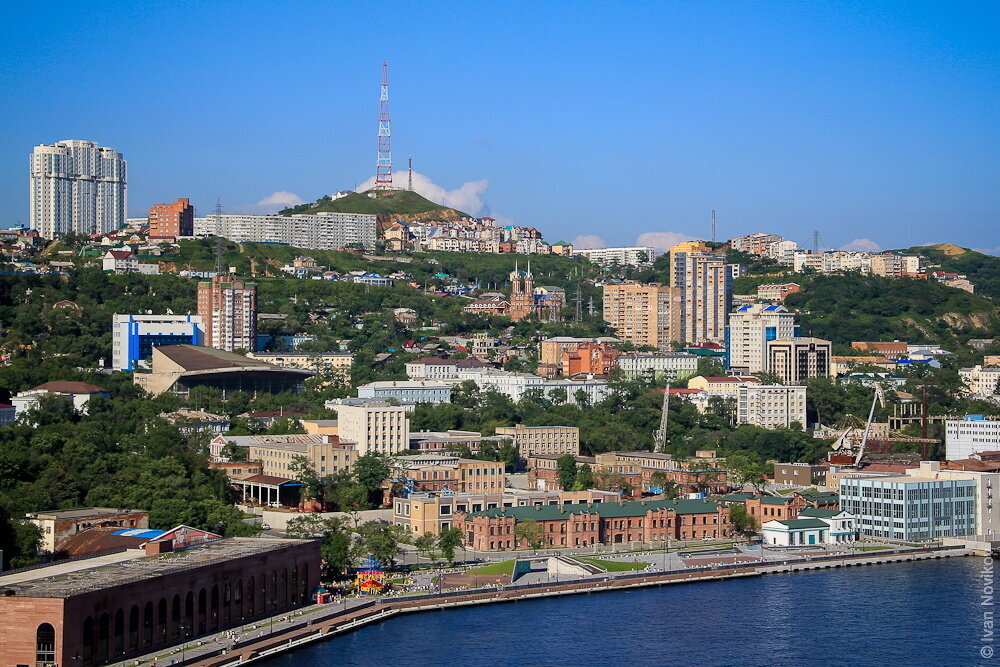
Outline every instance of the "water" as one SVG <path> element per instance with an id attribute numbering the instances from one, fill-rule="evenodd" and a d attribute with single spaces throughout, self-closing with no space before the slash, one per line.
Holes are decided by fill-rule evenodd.
<path id="1" fill-rule="evenodd" d="M 983 558 L 953 558 L 945 560 L 839 569 L 536 600 L 404 615 L 270 660 L 268 666 L 313 667 L 332 665 L 456 665 L 482 667 L 514 665 L 640 665 L 716 667 L 768 667 L 830 665 L 894 665 L 923 666 L 1000 664 L 1000 641 L 996 642 L 997 657 L 988 661 L 981 658 L 984 607 L 980 607 Z"/>

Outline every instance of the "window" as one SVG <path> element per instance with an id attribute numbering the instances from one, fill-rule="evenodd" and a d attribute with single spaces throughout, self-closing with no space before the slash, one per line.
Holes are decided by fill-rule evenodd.
<path id="1" fill-rule="evenodd" d="M 44 623 L 39 625 L 36 631 L 36 663 L 40 665 L 47 664 L 51 664 L 55 662 L 55 631 L 52 625 L 48 623 Z"/>

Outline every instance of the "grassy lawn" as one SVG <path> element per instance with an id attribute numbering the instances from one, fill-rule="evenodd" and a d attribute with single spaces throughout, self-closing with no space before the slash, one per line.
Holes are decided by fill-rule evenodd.
<path id="1" fill-rule="evenodd" d="M 871 551 L 888 550 L 892 547 L 884 546 L 861 546 L 859 547 L 854 547 L 855 550 L 862 551 Z"/>
<path id="2" fill-rule="evenodd" d="M 505 561 L 494 563 L 469 570 L 468 574 L 481 575 L 512 575 L 514 567 L 515 559 L 511 559 Z"/>
<path id="3" fill-rule="evenodd" d="M 573 559 L 579 562 L 595 566 L 610 572 L 618 572 L 640 570 L 645 568 L 650 564 L 647 562 L 631 562 L 615 561 L 581 557 L 574 557 Z"/>

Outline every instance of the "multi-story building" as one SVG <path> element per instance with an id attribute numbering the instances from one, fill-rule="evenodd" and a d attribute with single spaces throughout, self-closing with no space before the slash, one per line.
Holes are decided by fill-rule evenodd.
<path id="1" fill-rule="evenodd" d="M 407 413 L 413 407 L 378 400 L 360 399 L 342 399 L 336 406 L 339 434 L 341 438 L 356 442 L 360 456 L 373 452 L 385 454 L 397 454 L 409 449 L 409 430 L 410 424 Z"/>
<path id="2" fill-rule="evenodd" d="M 625 378 L 645 378 L 659 380 L 667 379 L 672 381 L 689 378 L 697 374 L 699 356 L 686 352 L 659 352 L 655 353 L 629 353 L 618 356 L 618 369 Z"/>
<path id="3" fill-rule="evenodd" d="M 659 349 L 669 349 L 672 335 L 670 328 L 670 288 L 664 285 L 628 282 L 619 284 L 606 284 L 603 288 L 603 317 L 615 331 L 616 336 L 637 346 L 646 346 Z"/>
<path id="4" fill-rule="evenodd" d="M 449 380 L 457 378 L 459 369 L 487 368 L 487 363 L 477 359 L 447 359 L 435 357 L 424 357 L 405 362 L 405 369 L 408 377 L 412 380 Z"/>
<path id="5" fill-rule="evenodd" d="M 377 223 L 375 214 L 333 213 L 286 215 L 246 215 L 216 214 L 194 219 L 194 232 L 196 236 L 217 236 L 238 242 L 269 243 L 279 243 L 307 249 L 334 250 L 358 245 L 369 251 L 374 251 L 377 233 Z"/>
<path id="6" fill-rule="evenodd" d="M 37 145 L 30 157 L 30 215 L 31 227 L 39 232 L 44 239 L 57 239 L 70 232 L 88 235 L 108 233 L 124 226 L 127 206 L 126 191 L 126 162 L 122 155 L 111 148 L 99 146 L 95 141 L 66 140 L 50 145 Z"/>
<path id="7" fill-rule="evenodd" d="M 613 265 L 638 267 L 644 264 L 651 264 L 655 258 L 655 249 L 651 247 L 617 247 L 615 248 L 587 249 L 577 249 L 573 250 L 574 255 L 581 256 L 598 265 L 607 266 Z"/>
<path id="8" fill-rule="evenodd" d="M 688 389 L 700 390 L 710 396 L 720 396 L 724 398 L 736 398 L 740 387 L 751 385 L 756 386 L 761 384 L 756 377 L 748 376 L 697 376 L 690 379 L 687 385 Z"/>
<path id="9" fill-rule="evenodd" d="M 307 370 L 345 380 L 349 379 L 354 355 L 349 352 L 302 352 L 253 352 L 246 354 L 249 358 L 259 360 L 283 368 L 294 368 Z"/>
<path id="10" fill-rule="evenodd" d="M 749 424 L 764 428 L 788 428 L 797 422 L 803 429 L 807 426 L 806 407 L 806 386 L 765 385 L 749 385 L 744 384 L 737 389 L 737 424 Z"/>
<path id="11" fill-rule="evenodd" d="M 797 336 L 768 341 L 766 350 L 767 358 L 766 371 L 778 376 L 783 383 L 798 384 L 809 378 L 818 377 L 829 377 L 832 360 L 832 342 L 816 338 Z"/>
<path id="12" fill-rule="evenodd" d="M 903 255 L 894 253 L 871 254 L 870 265 L 872 274 L 887 277 L 896 277 L 915 276 L 921 273 L 920 257 L 916 255 Z"/>
<path id="13" fill-rule="evenodd" d="M 164 203 L 155 205 L 151 208 L 148 216 L 149 230 L 149 236 L 151 240 L 162 240 L 193 236 L 194 232 L 194 209 L 188 198 L 180 198 L 171 204 Z"/>
<path id="14" fill-rule="evenodd" d="M 112 325 L 112 359 L 113 369 L 125 371 L 134 370 L 140 362 L 151 359 L 153 347 L 157 345 L 191 344 L 201 346 L 204 336 L 201 317 L 197 315 L 146 315 L 114 314 Z"/>
<path id="15" fill-rule="evenodd" d="M 673 340 L 686 343 L 721 342 L 725 339 L 727 317 L 730 310 L 732 282 L 723 256 L 713 254 L 704 243 L 691 242 L 675 245 L 670 252 L 671 287 L 672 293 L 669 311 L 669 332 Z"/>
<path id="16" fill-rule="evenodd" d="M 529 426 L 522 424 L 508 427 L 497 427 L 495 433 L 499 436 L 509 436 L 516 447 L 521 458 L 526 458 L 535 454 L 554 454 L 561 455 L 566 454 L 579 455 L 580 440 L 578 427 L 564 426 Z"/>
<path id="17" fill-rule="evenodd" d="M 730 239 L 729 243 L 732 249 L 759 256 L 766 254 L 770 245 L 785 240 L 781 236 L 772 234 L 760 233 L 753 233 L 740 237 Z"/>
<path id="18" fill-rule="evenodd" d="M 451 403 L 452 386 L 444 382 L 425 380 L 416 380 L 414 381 L 378 381 L 358 386 L 357 389 L 358 397 L 381 400 L 394 399 L 416 403 Z"/>
<path id="19" fill-rule="evenodd" d="M 799 292 L 801 288 L 799 284 L 793 283 L 782 283 L 778 284 L 762 284 L 757 287 L 757 296 L 760 300 L 770 302 L 783 302 L 788 295 Z"/>
<path id="20" fill-rule="evenodd" d="M 534 280 L 529 261 L 527 271 L 520 271 L 517 267 L 508 275 L 511 286 L 511 294 L 509 300 L 509 306 L 506 313 L 512 320 L 519 321 L 533 315 L 541 321 L 559 321 L 563 294 L 536 290 L 534 286 Z"/>
<path id="21" fill-rule="evenodd" d="M 217 275 L 212 278 L 211 282 L 200 282 L 198 286 L 198 314 L 201 318 L 204 334 L 204 345 L 228 351 L 243 350 L 251 352 L 256 350 L 257 312 L 256 284 L 233 279 L 223 275 Z"/>
<path id="22" fill-rule="evenodd" d="M 824 485 L 826 472 L 828 469 L 828 465 L 803 463 L 774 463 L 774 483 L 804 487 L 815 485 Z"/>
<path id="23" fill-rule="evenodd" d="M 993 492 L 1000 490 L 1000 473 L 943 470 L 938 461 L 922 461 L 919 468 L 911 469 L 902 475 L 879 477 L 852 477 L 841 479 L 839 487 L 842 509 L 856 516 L 860 532 L 867 536 L 904 540 L 928 540 L 943 537 L 982 535 L 992 536 L 1000 532 L 1000 512 L 993 512 Z"/>
<path id="24" fill-rule="evenodd" d="M 564 352 L 569 351 L 575 351 L 581 344 L 588 343 L 593 343 L 598 344 L 605 343 L 610 344 L 622 342 L 618 339 L 613 337 L 583 338 L 566 337 L 556 337 L 542 340 L 539 344 L 539 364 L 560 364 Z"/>
<path id="25" fill-rule="evenodd" d="M 543 547 L 574 547 L 600 544 L 665 542 L 671 539 L 704 539 L 724 537 L 731 533 L 732 525 L 727 506 L 701 500 L 657 500 L 651 501 L 611 503 L 579 503 L 548 506 L 497 508 L 456 515 L 455 526 L 464 532 L 466 546 L 482 551 L 506 550 L 529 547 L 527 541 L 517 536 L 516 527 L 518 523 L 530 520 L 541 524 L 544 537 Z"/>
<path id="26" fill-rule="evenodd" d="M 564 352 L 561 359 L 562 375 L 570 376 L 580 373 L 586 373 L 596 375 L 609 375 L 617 366 L 617 362 L 620 354 L 619 350 L 605 343 L 588 343 L 580 343 L 575 350 Z"/>
<path id="27" fill-rule="evenodd" d="M 685 461 L 679 461 L 669 454 L 640 450 L 603 452 L 595 455 L 593 469 L 596 474 L 623 477 L 635 490 L 637 494 L 647 491 L 661 494 L 663 483 L 675 483 L 682 492 L 702 492 L 717 493 L 724 492 L 729 489 L 727 471 L 719 467 L 718 462 L 714 457 L 710 459 L 698 457 Z"/>
<path id="28" fill-rule="evenodd" d="M 791 338 L 798 335 L 794 314 L 782 305 L 762 304 L 754 304 L 741 307 L 729 316 L 726 341 L 729 368 L 738 373 L 754 373 L 767 371 L 767 347 L 769 341 L 784 338 Z"/>
<path id="29" fill-rule="evenodd" d="M 1000 419 L 988 417 L 984 415 L 966 415 L 961 419 L 948 419 L 945 423 L 946 459 L 951 460 L 967 459 L 977 453 L 1000 450 Z"/>
<path id="30" fill-rule="evenodd" d="M 125 529 L 148 529 L 148 511 L 94 507 L 36 512 L 26 515 L 26 521 L 38 527 L 41 533 L 38 549 L 42 554 L 54 554 L 61 550 L 67 541 L 81 532 L 99 527 L 115 527 Z"/>
<path id="31" fill-rule="evenodd" d="M 959 370 L 959 374 L 969 393 L 981 396 L 992 396 L 1000 394 L 1000 367 L 993 367 L 978 365 L 969 368 L 963 368 Z"/>
<path id="32" fill-rule="evenodd" d="M 492 494 L 502 493 L 506 486 L 505 464 L 501 462 L 462 458 L 458 456 L 438 453 L 426 453 L 412 456 L 399 456 L 393 460 L 397 463 L 396 479 L 404 480 L 408 491 L 449 491 L 457 493 Z"/>
<path id="33" fill-rule="evenodd" d="M 460 381 L 472 380 L 481 391 L 494 391 L 502 394 L 517 402 L 537 392 L 539 397 L 571 404 L 585 402 L 593 405 L 603 400 L 608 394 L 608 384 L 606 380 L 587 377 L 572 379 L 547 379 L 534 374 L 503 371 L 488 367 L 482 368 L 465 368 L 458 371 L 456 378 Z"/>

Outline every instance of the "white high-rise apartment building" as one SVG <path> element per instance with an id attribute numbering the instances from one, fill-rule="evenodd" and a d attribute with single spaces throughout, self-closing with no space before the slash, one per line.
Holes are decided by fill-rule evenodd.
<path id="1" fill-rule="evenodd" d="M 30 157 L 30 224 L 45 239 L 57 239 L 70 232 L 85 234 L 107 233 L 124 226 L 126 218 L 126 162 L 122 154 L 111 148 L 99 146 L 95 141 L 68 140 L 49 145 L 37 145 Z"/>
<path id="2" fill-rule="evenodd" d="M 637 267 L 644 264 L 652 264 L 656 254 L 655 249 L 651 247 L 616 247 L 612 248 L 588 249 L 574 250 L 573 254 L 584 257 L 594 263 L 605 266 L 614 264 Z"/>
<path id="3" fill-rule="evenodd" d="M 217 236 L 238 242 L 279 243 L 309 249 L 325 250 L 330 249 L 334 250 L 357 244 L 369 251 L 375 250 L 377 230 L 376 216 L 372 214 L 330 213 L 288 215 L 258 215 L 214 214 L 194 219 L 194 232 L 196 236 Z"/>
<path id="4" fill-rule="evenodd" d="M 755 304 L 741 307 L 729 315 L 727 342 L 730 368 L 739 373 L 755 373 L 767 370 L 767 343 L 772 340 L 792 338 L 797 334 L 793 315 L 785 306 L 768 304 Z"/>

